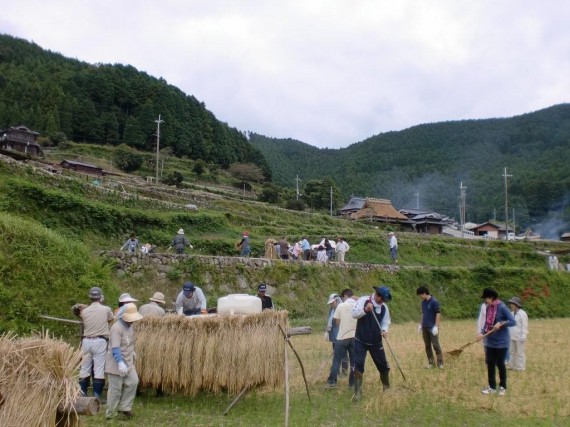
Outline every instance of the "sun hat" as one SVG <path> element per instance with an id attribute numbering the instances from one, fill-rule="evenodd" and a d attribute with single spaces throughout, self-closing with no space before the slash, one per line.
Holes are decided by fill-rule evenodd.
<path id="1" fill-rule="evenodd" d="M 149 300 L 152 301 L 162 304 L 165 304 L 165 298 L 163 293 L 159 292 L 155 292 L 151 299 L 150 297 Z"/>
<path id="2" fill-rule="evenodd" d="M 335 293 L 334 293 L 330 295 L 328 300 L 327 303 L 327 304 L 331 304 L 332 303 L 338 299 L 340 299 L 340 297 Z"/>
<path id="3" fill-rule="evenodd" d="M 483 299 L 488 298 L 498 299 L 498 292 L 491 288 L 485 288 L 483 291 L 481 298 Z"/>
<path id="4" fill-rule="evenodd" d="M 508 302 L 516 305 L 520 308 L 522 308 L 522 302 L 521 298 L 514 296 L 516 297 L 512 297 Z"/>
<path id="5" fill-rule="evenodd" d="M 183 291 L 188 292 L 194 292 L 195 290 L 195 285 L 191 282 L 185 282 L 183 285 Z"/>
<path id="6" fill-rule="evenodd" d="M 392 300 L 392 296 L 388 287 L 386 286 L 377 286 L 379 287 L 374 286 L 373 288 L 379 296 L 381 296 L 384 301 L 388 301 Z"/>
<path id="7" fill-rule="evenodd" d="M 118 302 L 121 303 L 126 303 L 137 302 L 138 300 L 131 297 L 129 293 L 124 293 L 120 295 Z"/>
<path id="8" fill-rule="evenodd" d="M 178 230 L 177 234 L 182 235 L 184 235 L 184 231 L 182 228 Z"/>
<path id="9" fill-rule="evenodd" d="M 242 236 L 248 236 L 249 235 L 248 231 L 243 231 Z"/>
<path id="10" fill-rule="evenodd" d="M 126 322 L 134 322 L 139 320 L 143 318 L 143 316 L 139 313 L 135 304 L 133 303 L 129 303 L 125 305 L 125 307 L 124 311 L 122 315 L 122 320 Z"/>
<path id="11" fill-rule="evenodd" d="M 392 231 L 388 233 L 388 235 L 392 235 L 396 234 Z"/>

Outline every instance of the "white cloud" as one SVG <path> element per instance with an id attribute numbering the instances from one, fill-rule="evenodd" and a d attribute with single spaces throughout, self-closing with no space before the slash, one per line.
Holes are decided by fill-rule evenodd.
<path id="1" fill-rule="evenodd" d="M 411 1 L 364 0 L 356 2 L 345 0 L 280 1 L 182 0 L 150 1 L 20 0 L 5 3 L 0 21 L 0 31 L 34 41 L 42 47 L 88 62 L 124 63 L 162 78 L 203 102 L 220 119 L 241 130 L 249 130 L 273 137 L 290 137 L 321 147 L 343 147 L 376 134 L 428 122 L 475 118 L 502 117 L 516 115 L 568 101 L 570 61 L 569 5 L 564 0 L 553 0 L 545 4 L 529 0 L 460 2 L 451 0 Z"/>

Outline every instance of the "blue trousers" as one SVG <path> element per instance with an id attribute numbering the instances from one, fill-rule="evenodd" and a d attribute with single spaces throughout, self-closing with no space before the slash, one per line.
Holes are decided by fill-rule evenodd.
<path id="1" fill-rule="evenodd" d="M 364 343 L 361 341 L 355 339 L 355 346 L 354 353 L 355 365 L 354 370 L 360 374 L 364 374 L 364 368 L 367 352 L 369 352 L 375 365 L 379 372 L 386 372 L 390 370 L 390 367 L 388 363 L 382 342 L 373 345 Z"/>
<path id="2" fill-rule="evenodd" d="M 337 340 L 335 344 L 334 349 L 333 361 L 327 382 L 331 384 L 336 384 L 337 378 L 341 363 L 347 352 L 348 352 L 348 355 L 350 363 L 350 367 L 349 386 L 353 385 L 354 377 L 354 366 L 355 362 L 354 355 L 354 344 L 355 340 L 352 338 L 342 340 Z"/>

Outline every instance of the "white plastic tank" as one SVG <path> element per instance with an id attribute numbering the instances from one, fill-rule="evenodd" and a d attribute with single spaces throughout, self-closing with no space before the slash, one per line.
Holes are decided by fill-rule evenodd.
<path id="1" fill-rule="evenodd" d="M 261 299 L 256 296 L 245 294 L 231 294 L 227 296 L 219 298 L 217 304 L 217 314 L 249 314 L 260 313 L 262 310 L 262 304 Z"/>

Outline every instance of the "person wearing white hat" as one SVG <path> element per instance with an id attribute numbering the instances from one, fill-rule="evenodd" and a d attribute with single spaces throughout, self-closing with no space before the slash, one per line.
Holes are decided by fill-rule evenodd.
<path id="1" fill-rule="evenodd" d="M 155 292 L 153 296 L 149 298 L 150 302 L 144 305 L 139 308 L 139 312 L 142 316 L 147 317 L 161 317 L 165 316 L 165 311 L 163 307 L 161 307 L 165 305 L 165 301 L 164 294 L 160 292 Z"/>
<path id="2" fill-rule="evenodd" d="M 116 410 L 130 420 L 133 415 L 131 411 L 139 380 L 135 365 L 135 353 L 134 330 L 133 323 L 143 318 L 134 303 L 126 303 L 122 317 L 111 328 L 105 367 L 109 384 L 107 399 L 106 418 L 109 419 L 116 417 Z"/>
<path id="3" fill-rule="evenodd" d="M 115 319 L 120 319 L 124 311 L 124 306 L 129 303 L 139 302 L 138 301 L 138 300 L 131 297 L 129 293 L 124 293 L 119 296 L 118 303 L 118 305 L 114 312 Z"/>
<path id="4" fill-rule="evenodd" d="M 524 371 L 526 368 L 525 346 L 528 334 L 528 316 L 522 307 L 523 304 L 521 298 L 515 296 L 508 301 L 510 306 L 511 311 L 517 325 L 509 328 L 510 336 L 510 352 L 508 365 L 508 369 L 516 371 Z"/>
<path id="5" fill-rule="evenodd" d="M 193 247 L 185 236 L 184 232 L 185 231 L 181 228 L 174 237 L 171 244 L 175 249 L 177 254 L 183 254 L 186 246 L 190 248 L 191 249 L 193 249 Z"/>

